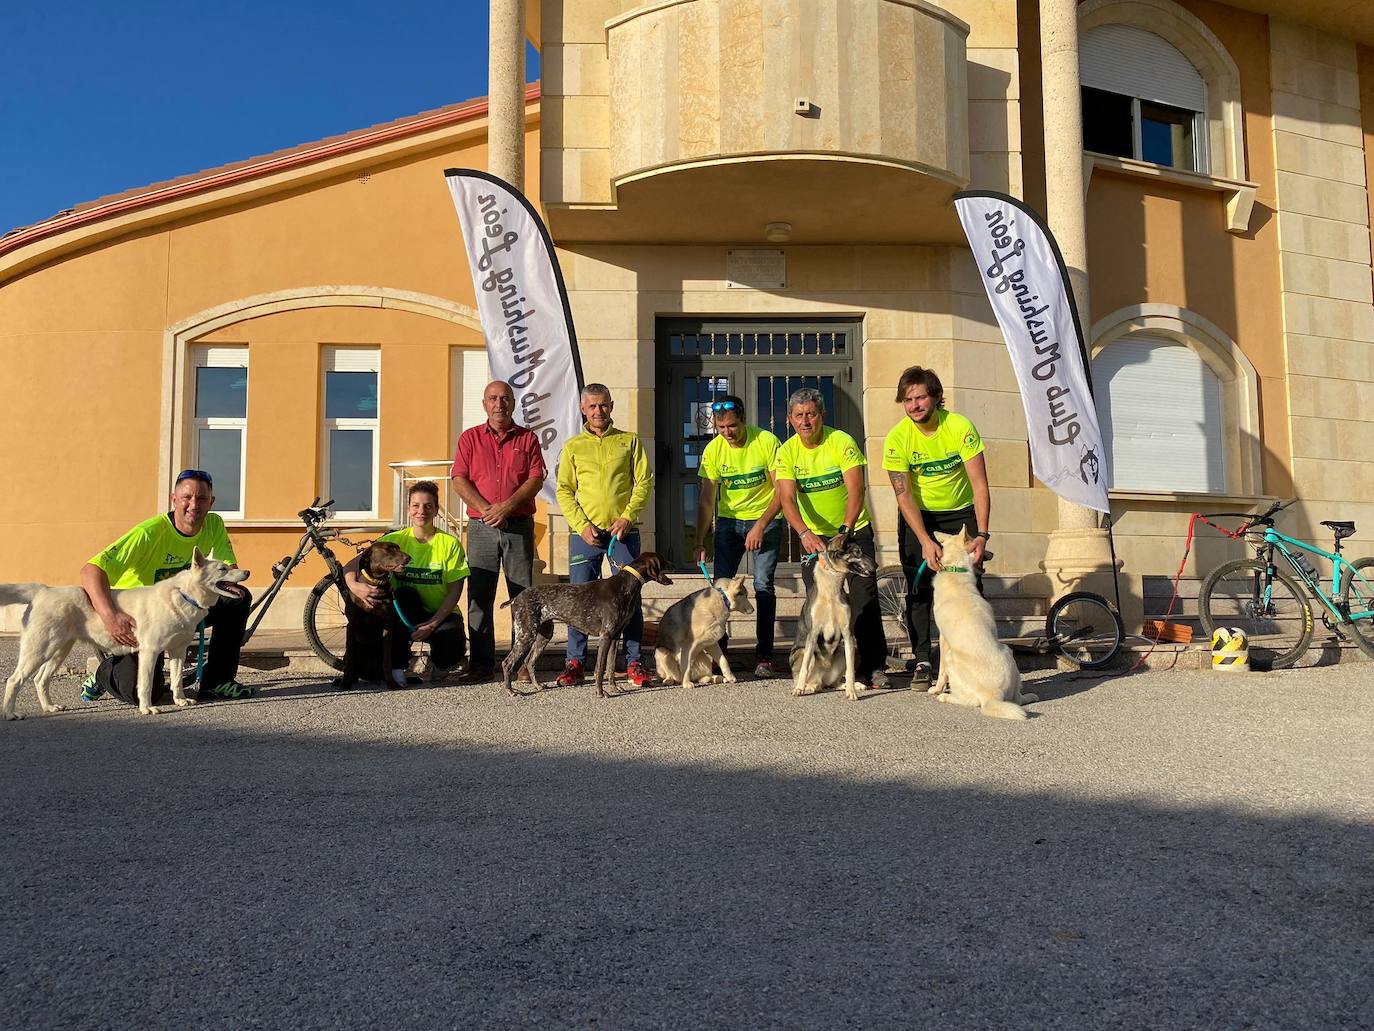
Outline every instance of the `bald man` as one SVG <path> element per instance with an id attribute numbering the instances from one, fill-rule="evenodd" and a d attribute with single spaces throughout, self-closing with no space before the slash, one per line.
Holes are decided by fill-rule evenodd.
<path id="1" fill-rule="evenodd" d="M 450 474 L 453 487 L 467 504 L 468 524 L 467 557 L 470 568 L 468 610 L 470 662 L 461 682 L 484 683 L 493 680 L 496 660 L 493 621 L 493 609 L 500 569 L 504 568 L 509 597 L 513 599 L 532 582 L 535 500 L 548 474 L 539 440 L 532 431 L 513 422 L 515 397 L 509 383 L 497 380 L 485 386 L 482 403 L 488 419 L 460 434 Z"/>

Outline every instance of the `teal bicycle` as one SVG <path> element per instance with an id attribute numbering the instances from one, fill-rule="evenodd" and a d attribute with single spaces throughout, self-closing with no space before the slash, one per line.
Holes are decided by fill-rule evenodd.
<path id="1" fill-rule="evenodd" d="M 1252 667 L 1278 669 L 1292 666 L 1308 649 L 1314 627 L 1313 608 L 1308 598 L 1317 600 L 1322 622 L 1329 631 L 1355 644 L 1362 652 L 1374 659 L 1374 557 L 1349 562 L 1342 556 L 1342 540 L 1356 533 L 1353 521 L 1323 521 L 1321 525 L 1333 530 L 1333 552 L 1275 531 L 1275 515 L 1295 503 L 1296 499 L 1275 504 L 1262 514 L 1220 513 L 1216 515 L 1246 520 L 1230 537 L 1244 537 L 1255 549 L 1255 558 L 1230 561 L 1211 571 L 1201 584 L 1199 596 L 1200 621 L 1208 637 L 1217 627 L 1239 627 L 1247 634 Z M 1321 574 L 1309 554 L 1332 562 L 1330 590 L 1324 590 Z M 1276 555 L 1282 557 L 1286 566 L 1276 565 Z"/>

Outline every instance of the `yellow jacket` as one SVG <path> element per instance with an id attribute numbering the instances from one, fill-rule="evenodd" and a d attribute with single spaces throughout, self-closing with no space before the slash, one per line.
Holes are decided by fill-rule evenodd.
<path id="1" fill-rule="evenodd" d="M 654 478 L 646 452 L 638 435 L 617 428 L 612 424 L 601 438 L 586 429 L 566 442 L 561 452 L 557 472 L 557 496 L 563 513 L 574 533 L 580 533 L 588 523 L 605 530 L 619 517 L 635 523 L 646 505 L 653 487 Z"/>

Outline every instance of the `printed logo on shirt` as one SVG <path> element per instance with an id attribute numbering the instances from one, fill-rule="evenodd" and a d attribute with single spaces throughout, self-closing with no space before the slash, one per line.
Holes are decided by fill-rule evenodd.
<path id="1" fill-rule="evenodd" d="M 397 574 L 397 578 L 405 583 L 425 585 L 442 584 L 442 569 L 434 568 L 416 567 L 412 564 L 406 566 L 404 570 Z"/>
<path id="2" fill-rule="evenodd" d="M 920 476 L 934 476 L 952 471 L 962 464 L 962 459 L 956 454 L 948 456 L 942 459 L 937 459 L 926 461 L 920 461 L 920 456 L 913 454 L 911 461 L 912 467 Z"/>
<path id="3" fill-rule="evenodd" d="M 850 445 L 845 448 L 843 455 L 846 459 L 855 460 L 859 459 L 860 455 L 856 446 Z"/>
<path id="4" fill-rule="evenodd" d="M 975 445 L 977 441 L 977 436 L 971 432 L 966 434 L 963 440 L 964 446 L 971 447 Z"/>
<path id="5" fill-rule="evenodd" d="M 833 489 L 843 484 L 843 473 L 837 469 L 811 477 L 802 477 L 797 480 L 798 488 L 805 493 L 819 492 Z"/>
<path id="6" fill-rule="evenodd" d="M 157 583 L 169 578 L 190 567 L 190 562 L 185 562 L 184 564 L 168 567 L 163 567 L 156 570 L 154 574 L 153 582 Z M 168 555 L 166 560 L 176 561 L 177 557 L 173 555 Z"/>
<path id="7" fill-rule="evenodd" d="M 751 488 L 759 485 L 765 480 L 765 473 L 762 469 L 731 475 L 722 475 L 722 481 L 727 489 L 742 489 Z"/>

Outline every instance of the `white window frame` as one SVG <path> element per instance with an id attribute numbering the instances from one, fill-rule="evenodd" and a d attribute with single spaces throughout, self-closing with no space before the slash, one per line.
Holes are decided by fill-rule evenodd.
<path id="1" fill-rule="evenodd" d="M 380 347 L 338 346 L 326 346 L 321 364 L 320 396 L 322 429 L 320 441 L 320 480 L 322 497 L 326 500 L 331 497 L 330 470 L 330 435 L 332 430 L 371 430 L 373 442 L 372 455 L 371 504 L 367 510 L 338 510 L 335 515 L 355 519 L 378 519 L 380 463 L 381 356 Z M 378 412 L 374 418 L 330 418 L 325 415 L 327 402 L 327 376 L 329 372 L 371 372 L 377 374 L 378 392 Z"/>
<path id="2" fill-rule="evenodd" d="M 216 508 L 217 512 L 225 519 L 243 519 L 246 508 L 247 486 L 246 478 L 247 464 L 247 414 L 240 418 L 214 417 L 198 417 L 196 413 L 198 369 L 203 368 L 241 368 L 249 373 L 249 348 L 245 345 L 197 345 L 192 347 L 191 376 L 191 388 L 189 392 L 191 441 L 187 452 L 193 457 L 188 467 L 204 469 L 199 453 L 200 433 L 201 429 L 220 430 L 236 430 L 240 433 L 239 509 L 231 510 Z"/>
<path id="3" fill-rule="evenodd" d="M 1146 162 L 1143 152 L 1142 101 L 1192 113 L 1192 169 L 1153 161 L 1146 163 L 1206 174 L 1210 173 L 1208 100 L 1209 88 L 1205 75 L 1173 41 L 1148 28 L 1131 25 L 1108 25 L 1080 32 L 1080 55 L 1085 54 L 1086 34 L 1096 31 L 1104 36 L 1111 33 L 1122 62 L 1120 69 L 1106 67 L 1101 54 L 1108 44 L 1099 44 L 1091 51 L 1099 54 L 1096 62 L 1083 61 L 1079 85 L 1130 99 L 1132 147 L 1131 159 Z M 1168 79 L 1170 63 L 1182 78 L 1184 68 L 1191 70 L 1200 89 L 1199 93 Z M 1142 68 L 1142 56 L 1131 52 L 1144 50 L 1143 61 L 1153 56 L 1160 60 L 1161 67 Z M 1127 88 L 1133 83 L 1142 89 Z"/>

